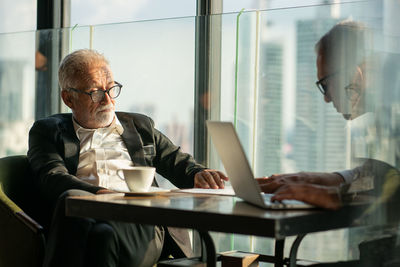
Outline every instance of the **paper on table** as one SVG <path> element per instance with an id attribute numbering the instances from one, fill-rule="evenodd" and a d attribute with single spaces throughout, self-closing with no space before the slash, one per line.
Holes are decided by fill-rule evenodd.
<path id="1" fill-rule="evenodd" d="M 182 189 L 174 190 L 174 192 L 190 193 L 195 194 L 210 194 L 221 195 L 234 196 L 235 194 L 233 189 L 230 185 L 229 187 L 225 187 L 224 189 L 208 189 L 198 188 Z"/>

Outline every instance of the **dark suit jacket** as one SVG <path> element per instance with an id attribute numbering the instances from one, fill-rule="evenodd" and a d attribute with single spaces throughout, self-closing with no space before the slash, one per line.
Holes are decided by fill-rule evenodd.
<path id="1" fill-rule="evenodd" d="M 75 133 L 72 120 L 72 114 L 57 114 L 47 118 L 36 121 L 29 132 L 29 145 L 28 158 L 35 176 L 38 187 L 41 195 L 49 205 L 48 209 L 52 210 L 59 196 L 68 189 L 78 189 L 95 193 L 102 188 L 85 182 L 75 176 L 79 162 L 80 142 Z M 183 152 L 164 135 L 154 128 L 154 122 L 148 117 L 140 114 L 115 112 L 124 129 L 122 138 L 125 143 L 133 163 L 140 166 L 155 166 L 157 172 L 169 180 L 176 186 L 182 188 L 190 188 L 194 186 L 194 174 L 205 169 L 202 165 L 196 163 L 192 156 Z M 192 256 L 190 246 L 188 233 L 182 229 L 168 228 L 169 232 L 186 256 Z"/>
<path id="2" fill-rule="evenodd" d="M 75 133 L 72 120 L 72 114 L 57 114 L 47 118 L 36 121 L 29 132 L 29 145 L 28 158 L 38 182 L 39 189 L 46 199 L 55 203 L 59 195 L 69 189 L 80 189 L 94 193 L 102 188 L 85 182 L 75 177 L 79 160 L 80 142 Z M 140 114 L 115 112 L 124 129 L 122 137 L 134 164 L 144 166 L 155 166 L 157 172 L 169 180 L 176 186 L 180 188 L 190 188 L 194 186 L 194 174 L 205 169 L 202 165 L 196 163 L 192 156 L 183 152 L 164 135 L 154 128 L 154 122 L 148 117 Z"/>

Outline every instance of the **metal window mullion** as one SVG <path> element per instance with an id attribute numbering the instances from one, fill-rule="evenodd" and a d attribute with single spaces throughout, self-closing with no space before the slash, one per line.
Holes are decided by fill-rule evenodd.
<path id="1" fill-rule="evenodd" d="M 211 166 L 209 154 L 210 147 L 206 129 L 206 120 L 211 119 L 220 119 L 220 73 L 221 65 L 220 60 L 221 56 L 221 15 L 212 15 L 222 13 L 222 0 L 197 0 L 196 30 L 195 51 L 195 70 L 194 125 L 194 156 L 198 162 Z"/>
<path id="2" fill-rule="evenodd" d="M 42 0 L 37 2 L 37 28 L 38 32 L 37 47 L 39 47 L 40 38 L 45 38 L 44 43 L 45 55 L 48 60 L 47 71 L 38 73 L 41 77 L 37 76 L 39 81 L 45 81 L 45 84 L 41 84 L 37 83 L 36 88 L 36 92 L 35 119 L 37 119 L 48 116 L 55 113 L 59 113 L 61 105 L 60 95 L 58 87 L 58 68 L 60 60 L 63 56 L 61 52 L 64 48 L 63 42 L 64 38 L 63 31 L 59 29 L 69 26 L 69 17 L 70 9 L 65 7 L 69 7 L 70 0 Z"/>

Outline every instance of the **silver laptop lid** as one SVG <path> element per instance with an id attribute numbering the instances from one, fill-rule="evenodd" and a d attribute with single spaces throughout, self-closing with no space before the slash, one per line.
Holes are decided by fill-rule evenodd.
<path id="1" fill-rule="evenodd" d="M 251 168 L 237 134 L 231 122 L 207 121 L 207 126 L 213 142 L 224 166 L 236 195 L 248 202 L 263 208 L 274 209 L 304 209 L 315 208 L 315 206 L 296 200 L 284 200 L 280 202 L 265 202 L 263 195 L 266 199 L 272 195 L 268 194 L 268 196 L 261 193 L 259 185 L 254 178 Z"/>
<path id="2" fill-rule="evenodd" d="M 249 202 L 262 207 L 266 207 L 258 184 L 255 179 L 248 161 L 242 146 L 232 123 L 231 122 L 207 121 L 207 127 L 214 145 L 220 157 L 236 195 Z"/>

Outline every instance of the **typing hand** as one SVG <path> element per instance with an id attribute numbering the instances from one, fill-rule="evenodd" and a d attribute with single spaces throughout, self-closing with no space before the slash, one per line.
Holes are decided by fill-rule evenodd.
<path id="1" fill-rule="evenodd" d="M 295 173 L 293 174 L 276 174 L 272 175 L 269 177 L 260 178 L 256 178 L 256 179 L 259 184 L 262 191 L 266 193 L 273 193 L 279 189 L 281 187 L 285 185 L 296 183 L 307 183 L 306 173 Z"/>
<path id="2" fill-rule="evenodd" d="M 262 191 L 266 193 L 273 193 L 283 186 L 293 184 L 309 184 L 331 186 L 338 186 L 339 184 L 344 182 L 343 178 L 339 174 L 333 173 L 304 172 L 298 172 L 300 173 L 284 174 L 274 174 L 269 177 L 259 178 L 256 179 L 260 186 Z"/>
<path id="3" fill-rule="evenodd" d="M 281 187 L 276 191 L 274 196 L 272 196 L 271 201 L 281 201 L 287 199 L 297 200 L 305 202 L 322 208 L 335 210 L 339 208 L 341 204 L 339 197 L 337 188 L 317 185 L 307 184 L 291 184 L 289 185 L 285 185 Z"/>
<path id="4" fill-rule="evenodd" d="M 223 189 L 224 187 L 224 181 L 228 181 L 229 180 L 224 173 L 220 172 L 221 171 L 211 170 L 207 169 L 197 173 L 196 174 L 194 178 L 194 187 L 196 188 L 200 188 L 211 189 L 209 188 L 216 189 Z"/>

